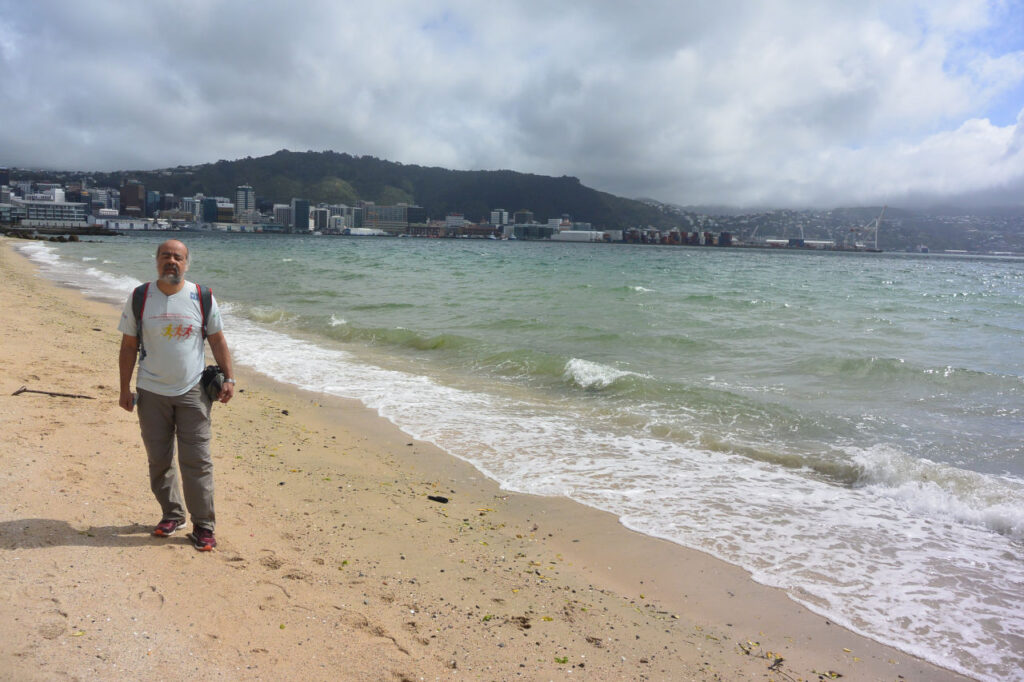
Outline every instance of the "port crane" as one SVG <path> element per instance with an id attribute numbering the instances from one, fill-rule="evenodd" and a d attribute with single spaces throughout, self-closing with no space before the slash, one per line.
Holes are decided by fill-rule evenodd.
<path id="1" fill-rule="evenodd" d="M 873 239 L 873 247 L 865 250 L 878 252 L 878 231 L 887 206 L 883 206 L 878 216 L 872 221 L 860 226 L 850 228 L 847 238 L 847 246 L 852 239 L 854 248 L 861 248 L 856 239 L 861 236 Z"/>

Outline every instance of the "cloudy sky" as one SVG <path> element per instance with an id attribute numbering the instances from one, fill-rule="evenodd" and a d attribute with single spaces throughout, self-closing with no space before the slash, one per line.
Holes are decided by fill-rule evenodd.
<path id="1" fill-rule="evenodd" d="M 147 169 L 264 155 L 280 150 L 329 150 L 457 169 L 504 169 L 578 177 L 588 186 L 630 197 L 651 197 L 672 203 L 759 206 L 907 205 L 947 200 L 1024 203 L 1024 0 L 555 0 L 376 0 L 257 2 L 238 0 L 91 0 L 87 2 L 0 0 L 0 166 L 102 170 Z"/>

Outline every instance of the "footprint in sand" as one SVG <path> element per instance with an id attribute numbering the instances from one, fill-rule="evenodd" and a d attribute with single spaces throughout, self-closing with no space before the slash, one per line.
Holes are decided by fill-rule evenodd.
<path id="1" fill-rule="evenodd" d="M 52 640 L 60 637 L 66 632 L 66 625 L 63 621 L 53 620 L 48 620 L 50 621 L 40 624 L 37 628 L 37 633 L 45 639 Z"/>
<path id="2" fill-rule="evenodd" d="M 282 567 L 285 562 L 281 559 L 271 553 L 270 555 L 262 557 L 259 561 L 261 565 L 272 570 L 276 570 Z"/>
<path id="3" fill-rule="evenodd" d="M 220 553 L 220 559 L 237 569 L 242 569 L 246 568 L 245 563 L 246 559 L 238 554 Z"/>
<path id="4" fill-rule="evenodd" d="M 149 588 L 139 593 L 138 598 L 143 607 L 153 610 L 158 610 L 162 608 L 166 598 L 159 592 L 155 586 L 149 586 Z"/>

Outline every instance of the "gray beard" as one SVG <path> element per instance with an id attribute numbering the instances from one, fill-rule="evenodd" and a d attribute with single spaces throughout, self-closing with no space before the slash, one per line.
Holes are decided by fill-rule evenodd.
<path id="1" fill-rule="evenodd" d="M 170 284 L 177 285 L 183 280 L 182 276 L 177 274 L 165 273 L 160 278 L 160 280 Z"/>

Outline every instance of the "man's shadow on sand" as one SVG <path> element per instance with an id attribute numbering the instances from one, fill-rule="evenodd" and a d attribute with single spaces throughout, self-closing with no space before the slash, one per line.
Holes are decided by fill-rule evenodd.
<path id="1" fill-rule="evenodd" d="M 0 522 L 0 549 L 31 549 L 62 546 L 120 547 L 125 548 L 147 546 L 153 545 L 152 527 L 140 524 L 134 524 L 119 526 L 89 526 L 77 528 L 62 520 L 30 518 Z"/>

